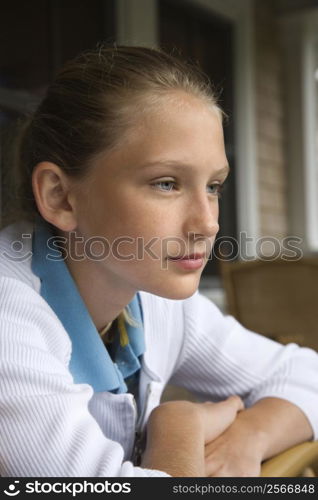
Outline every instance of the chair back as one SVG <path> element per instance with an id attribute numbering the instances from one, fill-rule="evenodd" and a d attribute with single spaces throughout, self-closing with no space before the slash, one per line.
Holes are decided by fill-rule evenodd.
<path id="1" fill-rule="evenodd" d="M 318 352 L 318 258 L 311 257 L 292 261 L 278 259 L 273 261 L 259 260 L 240 262 L 221 262 L 221 274 L 225 291 L 227 306 L 227 312 L 235 317 L 247 328 L 284 343 L 293 342 L 316 349 Z"/>

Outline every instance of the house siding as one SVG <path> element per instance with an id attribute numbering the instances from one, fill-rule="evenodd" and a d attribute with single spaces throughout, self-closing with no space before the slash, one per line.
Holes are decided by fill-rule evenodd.
<path id="1" fill-rule="evenodd" d="M 270 236 L 282 239 L 287 235 L 288 221 L 287 194 L 287 167 L 285 157 L 286 142 L 284 120 L 284 93 L 281 54 L 278 27 L 276 23 L 276 14 L 274 2 L 270 0 L 264 0 L 260 2 L 256 0 L 254 4 L 255 38 L 255 88 L 257 155 L 259 186 L 260 237 Z"/>

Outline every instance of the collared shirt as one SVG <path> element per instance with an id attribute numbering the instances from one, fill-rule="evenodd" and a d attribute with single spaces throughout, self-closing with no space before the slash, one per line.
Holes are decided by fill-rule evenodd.
<path id="1" fill-rule="evenodd" d="M 33 254 L 31 268 L 41 281 L 41 295 L 51 307 L 65 328 L 72 342 L 72 352 L 69 368 L 76 383 L 86 383 L 91 385 L 95 392 L 109 391 L 115 393 L 122 393 L 128 390 L 127 383 L 136 384 L 140 368 L 140 359 L 145 350 L 142 312 L 140 298 L 138 292 L 128 306 L 131 315 L 136 322 L 138 326 L 126 325 L 129 343 L 123 347 L 116 337 L 112 349 L 112 358 L 106 348 L 95 326 L 82 298 L 58 248 L 58 239 L 47 224 L 38 223 L 34 229 L 32 246 Z"/>
<path id="2" fill-rule="evenodd" d="M 211 301 L 198 292 L 185 300 L 172 300 L 143 291 L 139 291 L 142 305 L 146 346 L 140 371 L 139 396 L 141 414 L 139 419 L 131 393 L 115 394 L 108 391 L 96 392 L 87 384 L 74 384 L 69 369 L 72 346 L 69 335 L 52 309 L 40 295 L 41 281 L 31 268 L 33 226 L 22 221 L 0 231 L 0 374 L 1 438 L 2 476 L 104 477 L 163 476 L 163 471 L 136 467 L 131 461 L 136 429 L 145 429 L 152 410 L 160 403 L 162 392 L 167 383 L 185 388 L 203 400 L 220 401 L 236 393 L 243 397 L 246 408 L 267 397 L 282 398 L 299 407 L 307 417 L 313 428 L 314 439 L 318 440 L 318 355 L 315 351 L 292 344 L 284 346 L 246 329 L 232 317 L 223 315 Z M 65 309 L 73 308 L 71 300 Z"/>

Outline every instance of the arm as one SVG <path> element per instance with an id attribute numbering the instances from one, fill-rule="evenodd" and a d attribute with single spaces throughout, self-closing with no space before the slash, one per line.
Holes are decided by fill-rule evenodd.
<path id="1" fill-rule="evenodd" d="M 227 397 L 229 393 L 236 393 L 242 397 L 248 410 L 242 412 L 230 428 L 206 448 L 208 455 L 214 459 L 214 473 L 227 465 L 217 462 L 216 447 L 221 457 L 220 462 L 226 457 L 229 462 L 235 461 L 239 469 L 235 475 L 259 475 L 261 461 L 286 448 L 307 439 L 318 439 L 318 354 L 312 350 L 292 344 L 284 346 L 246 329 L 232 317 L 223 315 L 210 300 L 198 294 L 185 301 L 185 337 L 182 350 L 171 383 L 185 387 L 202 398 L 216 400 Z M 240 465 L 245 461 L 244 469 L 240 469 Z"/>
<path id="2" fill-rule="evenodd" d="M 187 476 L 192 477 L 196 477 L 205 476 L 204 448 L 205 440 L 204 432 L 199 412 L 195 404 L 187 401 L 177 401 L 177 402 L 162 404 L 153 411 L 150 417 L 147 428 L 147 445 L 142 462 L 142 466 L 151 469 L 156 469 L 163 470 L 172 476 L 181 477 Z"/>
<path id="3" fill-rule="evenodd" d="M 206 475 L 211 476 L 258 476 L 260 472 L 261 462 L 266 459 L 288 448 L 305 441 L 312 439 L 312 428 L 303 412 L 295 405 L 285 400 L 277 398 L 265 398 L 257 402 L 251 407 L 239 413 L 233 424 L 219 437 L 206 445 L 205 452 Z"/>
<path id="4" fill-rule="evenodd" d="M 242 400 L 235 395 L 218 404 L 208 403 L 192 403 L 188 401 L 173 401 L 161 404 L 151 414 L 147 428 L 147 444 L 142 463 L 143 466 L 149 469 L 153 468 L 162 470 L 173 476 L 185 477 L 183 476 L 201 477 L 206 475 L 204 455 L 204 446 L 221 434 L 234 422 L 237 415 L 243 408 Z"/>
<path id="5" fill-rule="evenodd" d="M 243 398 L 246 407 L 250 407 L 260 400 L 266 398 L 277 398 L 286 400 L 300 408 L 310 423 L 314 439 L 318 439 L 318 353 L 308 348 L 302 348 L 294 344 L 282 345 L 254 332 L 249 331 L 231 316 L 224 316 L 210 300 L 198 293 L 184 301 L 184 336 L 182 349 L 170 383 L 184 387 L 202 399 L 218 401 L 227 397 L 231 394 L 236 394 Z"/>
<path id="6" fill-rule="evenodd" d="M 286 400 L 275 398 L 266 398 L 258 401 L 255 405 L 241 413 L 238 417 L 238 422 L 247 427 L 251 427 L 256 435 L 264 434 L 264 443 L 262 458 L 264 460 L 273 456 L 288 448 L 305 441 L 313 439 L 313 430 L 307 418 L 300 408 Z"/>
<path id="7" fill-rule="evenodd" d="M 66 332 L 44 300 L 30 287 L 13 278 L 0 278 L 0 405 L 1 409 L 0 422 L 1 433 L 0 452 L 0 476 L 108 477 L 157 476 L 166 476 L 164 472 L 143 469 L 136 467 L 124 458 L 124 449 L 120 443 L 108 437 L 90 411 L 89 406 L 93 393 L 92 388 L 86 384 L 74 384 L 68 365 L 71 345 Z M 104 393 L 103 404 L 104 420 L 110 419 L 108 426 L 116 424 L 119 433 L 130 424 L 129 432 L 134 435 L 132 412 L 121 418 L 123 403 L 115 413 L 114 402 L 117 395 Z"/>

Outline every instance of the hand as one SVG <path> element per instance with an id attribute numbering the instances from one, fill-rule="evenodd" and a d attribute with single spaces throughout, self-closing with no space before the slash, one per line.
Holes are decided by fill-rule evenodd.
<path id="1" fill-rule="evenodd" d="M 211 477 L 259 477 L 266 444 L 266 435 L 259 432 L 256 432 L 248 422 L 238 417 L 221 435 L 214 440 L 206 444 L 205 449 L 205 462 L 206 476 Z"/>
<path id="2" fill-rule="evenodd" d="M 173 476 L 185 476 L 200 477 L 205 476 L 205 466 L 204 455 L 205 445 L 225 430 L 235 419 L 238 412 L 244 407 L 240 398 L 235 395 L 222 402 L 218 403 L 193 403 L 189 401 L 171 401 L 163 403 L 154 409 L 149 418 L 147 426 L 147 443 L 141 466 L 162 470 Z"/>
<path id="3" fill-rule="evenodd" d="M 196 404 L 201 412 L 205 438 L 205 444 L 206 444 L 214 440 L 219 436 L 235 421 L 238 412 L 242 411 L 244 408 L 243 402 L 239 396 L 234 395 L 218 403 L 207 402 L 199 404 Z"/>
<path id="4" fill-rule="evenodd" d="M 204 435 L 204 442 L 205 444 L 213 440 L 223 433 L 235 420 L 238 412 L 244 409 L 244 404 L 239 396 L 233 395 L 223 401 L 216 403 L 211 402 L 197 403 L 181 400 L 165 402 L 155 409 L 155 412 L 171 413 L 175 415 L 175 419 L 179 421 L 179 423 L 185 418 L 190 417 L 190 412 L 194 412 L 199 419 L 193 421 L 201 423 Z M 194 420 L 194 415 L 192 417 Z"/>

